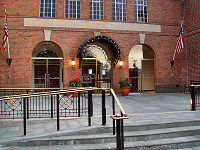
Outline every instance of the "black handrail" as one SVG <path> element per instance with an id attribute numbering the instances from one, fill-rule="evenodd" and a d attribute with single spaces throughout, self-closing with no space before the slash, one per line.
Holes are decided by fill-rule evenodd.
<path id="1" fill-rule="evenodd" d="M 117 137 L 116 135 L 117 141 L 117 150 L 123 150 L 124 148 L 124 134 L 123 123 L 123 119 L 129 119 L 130 117 L 131 116 L 127 115 L 117 97 L 113 89 L 98 88 L 94 88 L 88 87 L 89 88 L 84 88 L 80 87 L 82 88 L 76 88 L 60 89 L 57 91 L 51 91 L 51 90 L 43 92 L 33 93 L 26 92 L 26 94 L 12 95 L 8 95 L 0 97 L 0 101 L 6 100 L 10 100 L 11 101 L 14 99 L 23 99 L 23 108 L 24 128 L 24 135 L 26 135 L 26 121 L 29 117 L 29 98 L 34 97 L 49 96 L 51 101 L 50 100 L 50 104 L 51 112 L 50 110 L 51 118 L 53 118 L 53 109 L 54 105 L 56 107 L 57 121 L 57 130 L 60 130 L 60 115 L 59 111 L 60 107 L 59 102 L 59 97 L 60 95 L 64 95 L 68 93 L 78 92 L 78 117 L 80 117 L 80 100 L 81 92 L 84 92 L 84 96 L 86 90 L 88 93 L 88 126 L 91 126 L 91 118 L 93 115 L 93 111 L 92 92 L 95 90 L 101 90 L 102 92 L 102 125 L 106 125 L 106 107 L 105 102 L 106 104 L 105 97 L 105 92 L 106 90 L 110 91 L 110 92 L 112 96 L 112 113 L 111 117 L 113 120 L 113 134 L 115 134 L 115 120 L 116 122 L 116 129 Z M 120 110 L 120 114 L 116 114 L 115 109 L 115 102 L 116 102 Z M 56 95 L 56 104 L 53 104 L 53 97 L 55 97 Z M 27 91 L 29 89 L 25 88 L 23 88 Z M 32 89 L 34 88 L 29 88 Z"/>

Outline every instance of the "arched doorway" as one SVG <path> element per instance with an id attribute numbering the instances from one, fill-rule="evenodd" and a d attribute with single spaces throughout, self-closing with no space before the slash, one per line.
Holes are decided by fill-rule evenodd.
<path id="1" fill-rule="evenodd" d="M 146 45 L 135 45 L 131 50 L 129 54 L 129 76 L 132 80 L 132 84 L 131 91 L 132 93 L 137 92 L 143 93 L 144 92 L 155 92 L 155 80 L 154 61 L 154 53 L 151 47 L 150 47 Z"/>
<path id="2" fill-rule="evenodd" d="M 63 70 L 63 56 L 62 51 L 58 45 L 52 42 L 42 42 L 38 44 L 37 44 L 34 49 L 32 53 L 32 87 L 37 88 L 59 88 L 63 87 L 63 76 L 62 78 Z"/>
<path id="3" fill-rule="evenodd" d="M 82 65 L 83 84 L 81 85 L 86 86 L 93 86 L 100 87 L 111 88 L 112 84 L 112 67 L 115 67 L 118 62 L 118 60 L 121 60 L 121 53 L 120 49 L 118 45 L 112 38 L 105 36 L 94 36 L 96 37 L 89 38 L 82 42 L 78 49 L 77 54 L 77 58 L 79 58 L 79 67 L 80 69 Z M 87 83 L 84 83 L 85 81 L 84 79 L 89 79 L 89 80 L 86 80 Z M 93 78 L 90 80 L 90 77 Z"/>
<path id="4" fill-rule="evenodd" d="M 106 88 L 110 88 L 111 86 L 111 57 L 109 53 L 108 52 L 106 53 L 100 46 L 89 44 L 84 49 L 84 51 L 82 63 L 82 76 L 85 77 L 89 78 L 91 79 L 86 82 L 83 82 L 83 86 L 86 87 L 97 87 L 102 88 L 102 87 Z"/>

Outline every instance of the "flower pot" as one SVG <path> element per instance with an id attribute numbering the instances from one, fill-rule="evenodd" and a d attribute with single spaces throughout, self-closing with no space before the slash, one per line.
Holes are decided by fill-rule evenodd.
<path id="1" fill-rule="evenodd" d="M 130 87 L 120 87 L 122 96 L 128 96 L 129 92 L 130 92 Z"/>
<path id="2" fill-rule="evenodd" d="M 72 94 L 72 97 L 78 97 L 78 92 L 74 92 L 70 94 Z"/>

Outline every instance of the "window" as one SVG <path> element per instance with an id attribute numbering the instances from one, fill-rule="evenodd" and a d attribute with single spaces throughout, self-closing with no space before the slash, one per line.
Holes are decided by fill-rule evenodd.
<path id="1" fill-rule="evenodd" d="M 148 22 L 147 15 L 147 0 L 134 0 L 134 9 L 135 21 L 138 22 Z"/>
<path id="2" fill-rule="evenodd" d="M 40 0 L 40 17 L 55 17 L 56 9 L 56 0 Z"/>
<path id="3" fill-rule="evenodd" d="M 104 0 L 89 0 L 89 18 L 92 19 L 96 19 L 103 20 L 104 18 Z"/>
<path id="4" fill-rule="evenodd" d="M 80 18 L 80 0 L 65 0 L 65 18 Z"/>
<path id="5" fill-rule="evenodd" d="M 112 18 L 113 20 L 126 21 L 126 0 L 112 0 Z"/>

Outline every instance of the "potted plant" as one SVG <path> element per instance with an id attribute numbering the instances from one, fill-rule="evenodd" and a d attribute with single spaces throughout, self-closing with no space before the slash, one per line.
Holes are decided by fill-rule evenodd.
<path id="1" fill-rule="evenodd" d="M 130 87 L 132 86 L 131 81 L 133 79 L 122 77 L 124 78 L 117 78 L 119 79 L 118 84 L 119 88 L 120 86 L 122 96 L 128 96 L 128 95 L 130 91 Z"/>
<path id="2" fill-rule="evenodd" d="M 69 82 L 68 86 L 73 87 L 80 87 L 81 85 L 81 79 L 79 78 L 74 78 L 73 80 L 73 78 L 69 80 Z M 77 97 L 78 96 L 78 92 L 73 92 L 72 95 L 72 97 Z"/>

